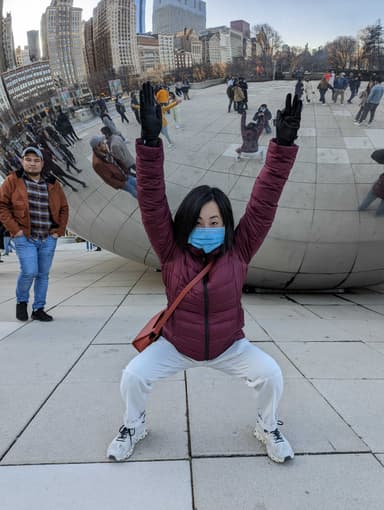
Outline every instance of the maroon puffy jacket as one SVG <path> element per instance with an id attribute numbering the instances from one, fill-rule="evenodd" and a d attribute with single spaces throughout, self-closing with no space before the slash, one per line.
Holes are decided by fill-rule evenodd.
<path id="1" fill-rule="evenodd" d="M 194 286 L 180 304 L 163 329 L 163 336 L 174 345 L 179 352 L 196 360 L 212 359 L 220 355 L 237 340 L 243 338 L 244 315 L 241 304 L 242 290 L 247 271 L 247 266 L 262 243 L 272 224 L 282 190 L 294 163 L 298 148 L 297 146 L 282 147 L 271 140 L 265 164 L 255 182 L 247 208 L 235 231 L 234 244 L 228 252 L 218 257 L 207 277 Z M 137 165 L 137 183 L 138 199 L 144 226 L 150 241 L 161 262 L 162 276 L 169 305 L 177 295 L 201 270 L 207 262 L 204 252 L 189 246 L 184 252 L 176 245 L 173 234 L 173 221 L 165 193 L 163 166 L 164 155 L 162 145 L 155 147 L 144 146 L 138 139 L 136 143 Z"/>

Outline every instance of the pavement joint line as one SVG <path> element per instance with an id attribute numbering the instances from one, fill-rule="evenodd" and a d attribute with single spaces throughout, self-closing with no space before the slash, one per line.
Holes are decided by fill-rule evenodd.
<path id="1" fill-rule="evenodd" d="M 192 459 L 192 442 L 191 433 L 190 418 L 190 414 L 189 410 L 190 408 L 189 404 L 188 385 L 187 372 L 188 371 L 184 370 L 184 384 L 186 407 L 186 418 L 187 430 L 188 446 L 189 466 L 190 474 L 191 492 L 192 508 L 195 509 L 195 488 L 193 472 Z"/>
<path id="2" fill-rule="evenodd" d="M 255 453 L 253 454 L 233 454 L 202 455 L 196 455 L 191 457 L 187 457 L 156 459 L 129 459 L 117 462 L 106 459 L 96 461 L 84 462 L 69 461 L 67 462 L 42 462 L 10 464 L 6 463 L 0 464 L 0 469 L 6 467 L 17 467 L 24 466 L 28 467 L 43 466 L 85 465 L 102 465 L 134 464 L 153 463 L 176 462 L 182 462 L 198 460 L 224 459 L 251 458 L 264 458 L 269 461 L 269 459 L 266 453 Z M 382 465 L 380 461 L 376 456 L 381 454 L 381 452 L 365 451 L 355 450 L 357 451 L 351 451 L 303 452 L 295 452 L 295 457 L 336 456 L 343 456 L 356 455 L 373 456 Z M 295 459 L 288 461 L 289 464 L 293 464 Z M 276 464 L 275 462 L 271 461 L 272 466 Z"/>

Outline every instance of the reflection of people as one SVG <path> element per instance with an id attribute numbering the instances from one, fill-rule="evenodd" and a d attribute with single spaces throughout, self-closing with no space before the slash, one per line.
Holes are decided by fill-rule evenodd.
<path id="1" fill-rule="evenodd" d="M 256 122 L 258 122 L 263 119 L 265 131 L 266 134 L 271 134 L 272 130 L 270 126 L 269 122 L 272 118 L 272 114 L 268 108 L 267 104 L 263 103 L 265 104 L 261 104 L 254 116 L 253 119 Z"/>
<path id="2" fill-rule="evenodd" d="M 241 117 L 241 134 L 243 142 L 242 146 L 236 149 L 237 154 L 238 154 L 237 158 L 239 161 L 242 153 L 251 154 L 256 154 L 259 149 L 258 144 L 258 140 L 264 128 L 264 112 L 259 112 L 255 114 L 254 119 L 257 119 L 246 124 L 246 113 L 244 110 Z"/>
<path id="3" fill-rule="evenodd" d="M 140 107 L 139 102 L 136 96 L 135 92 L 131 92 L 131 96 L 130 94 L 131 100 L 131 108 L 133 112 L 138 123 L 141 124 L 139 112 L 140 111 Z"/>
<path id="4" fill-rule="evenodd" d="M 137 199 L 136 182 L 136 178 L 131 175 L 128 169 L 123 167 L 122 163 L 117 161 L 109 151 L 104 136 L 95 136 L 91 138 L 90 143 L 93 151 L 92 166 L 95 171 L 103 180 L 107 184 L 115 189 L 120 189 L 128 192 Z"/>
<path id="5" fill-rule="evenodd" d="M 357 210 L 361 211 L 366 210 L 372 202 L 376 200 L 377 198 L 381 199 L 376 211 L 376 216 L 380 216 L 384 215 L 384 173 L 382 173 L 377 180 L 373 185 L 369 191 L 367 195 Z M 374 151 L 371 155 L 371 158 L 376 162 L 380 164 L 384 164 L 384 149 Z"/>
<path id="6" fill-rule="evenodd" d="M 125 142 L 125 138 L 117 128 L 114 122 L 107 112 L 102 112 L 100 118 L 104 125 L 105 126 L 109 128 L 113 134 L 120 136 Z"/>
<path id="7" fill-rule="evenodd" d="M 384 94 L 384 86 L 380 83 L 383 83 L 381 79 L 377 78 L 374 85 L 371 89 L 368 96 L 367 100 L 362 113 L 360 116 L 359 124 L 362 124 L 369 112 L 370 116 L 368 124 L 371 124 L 374 119 L 375 112 Z"/>
<path id="8" fill-rule="evenodd" d="M 126 143 L 122 141 L 121 137 L 117 135 L 113 134 L 109 128 L 105 126 L 106 127 L 101 128 L 101 133 L 105 136 L 108 147 L 113 157 L 127 170 L 135 170 L 136 168 L 135 160 L 129 150 Z"/>
<path id="9" fill-rule="evenodd" d="M 51 321 L 52 317 L 44 311 L 48 286 L 48 277 L 54 254 L 58 237 L 64 235 L 68 219 L 68 204 L 64 193 L 60 184 L 53 177 L 43 178 L 42 173 L 44 163 L 42 151 L 34 147 L 27 147 L 22 154 L 22 161 L 23 171 L 13 173 L 6 178 L 0 189 L 0 220 L 12 236 L 20 265 L 20 273 L 17 281 L 16 294 L 17 303 L 16 308 L 16 319 L 24 321 L 28 320 L 27 306 L 29 299 L 29 291 L 34 281 L 34 300 L 31 318 L 42 321 Z"/>
<path id="10" fill-rule="evenodd" d="M 122 123 L 124 123 L 125 120 L 128 124 L 129 123 L 129 119 L 127 117 L 125 113 L 126 112 L 126 108 L 122 99 L 121 95 L 119 95 L 116 97 L 115 104 L 116 110 L 119 114 L 121 118 Z"/>
<path id="11" fill-rule="evenodd" d="M 126 407 L 123 424 L 107 451 L 108 457 L 121 461 L 130 457 L 137 442 L 146 436 L 146 403 L 154 383 L 187 368 L 210 367 L 245 380 L 256 396 L 254 435 L 266 445 L 268 455 L 276 462 L 282 462 L 294 456 L 293 450 L 277 426 L 277 409 L 283 389 L 283 381 L 280 368 L 272 358 L 246 339 L 243 332 L 244 316 L 241 304 L 242 288 L 249 263 L 262 243 L 272 224 L 280 195 L 296 157 L 298 147 L 293 145 L 300 123 L 301 102 L 296 98 L 291 105 L 291 95 L 287 97 L 285 110 L 278 112 L 276 122 L 277 138 L 270 142 L 266 163 L 255 182 L 247 208 L 236 229 L 229 199 L 221 190 L 205 185 L 193 189 L 184 199 L 172 220 L 165 191 L 162 142 L 158 138 L 162 124 L 161 107 L 155 104 L 152 86 L 147 82 L 142 88 L 141 99 L 142 138 L 136 141 L 138 188 L 138 199 L 144 226 L 151 243 L 161 262 L 163 279 L 169 303 L 208 262 L 214 261 L 213 267 L 203 281 L 199 282 L 179 305 L 163 329 L 162 336 L 134 358 L 123 372 L 120 388 Z"/>

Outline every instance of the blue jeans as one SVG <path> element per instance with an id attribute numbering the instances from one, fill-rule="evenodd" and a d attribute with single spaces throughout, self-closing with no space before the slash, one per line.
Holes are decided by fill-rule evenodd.
<path id="1" fill-rule="evenodd" d="M 48 286 L 48 277 L 56 247 L 57 239 L 49 235 L 45 240 L 40 240 L 28 239 L 24 235 L 13 238 L 20 266 L 20 273 L 18 277 L 16 289 L 16 297 L 17 303 L 29 301 L 29 292 L 34 280 L 34 302 L 32 308 L 36 310 L 44 307 L 46 303 L 46 297 Z"/>
<path id="2" fill-rule="evenodd" d="M 7 255 L 13 251 L 14 245 L 10 237 L 9 236 L 5 236 L 3 237 L 4 247 L 4 254 Z"/>
<path id="3" fill-rule="evenodd" d="M 373 192 L 374 191 L 370 190 L 358 209 L 359 211 L 366 210 L 372 202 L 378 198 Z M 377 209 L 376 212 L 376 216 L 380 216 L 384 215 L 384 200 L 381 199 Z"/>
<path id="4" fill-rule="evenodd" d="M 122 187 L 123 190 L 128 192 L 136 198 L 137 198 L 136 179 L 134 176 L 129 175 L 127 180 L 123 188 Z"/>

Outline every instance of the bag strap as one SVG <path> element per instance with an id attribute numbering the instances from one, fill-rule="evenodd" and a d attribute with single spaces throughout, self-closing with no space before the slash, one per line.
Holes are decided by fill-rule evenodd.
<path id="1" fill-rule="evenodd" d="M 156 330 L 160 331 L 163 326 L 173 313 L 179 304 L 186 295 L 191 289 L 194 286 L 209 272 L 212 267 L 214 262 L 212 261 L 206 265 L 201 272 L 199 272 L 179 294 L 172 303 L 169 308 L 168 307 L 159 321 L 156 325 Z"/>

